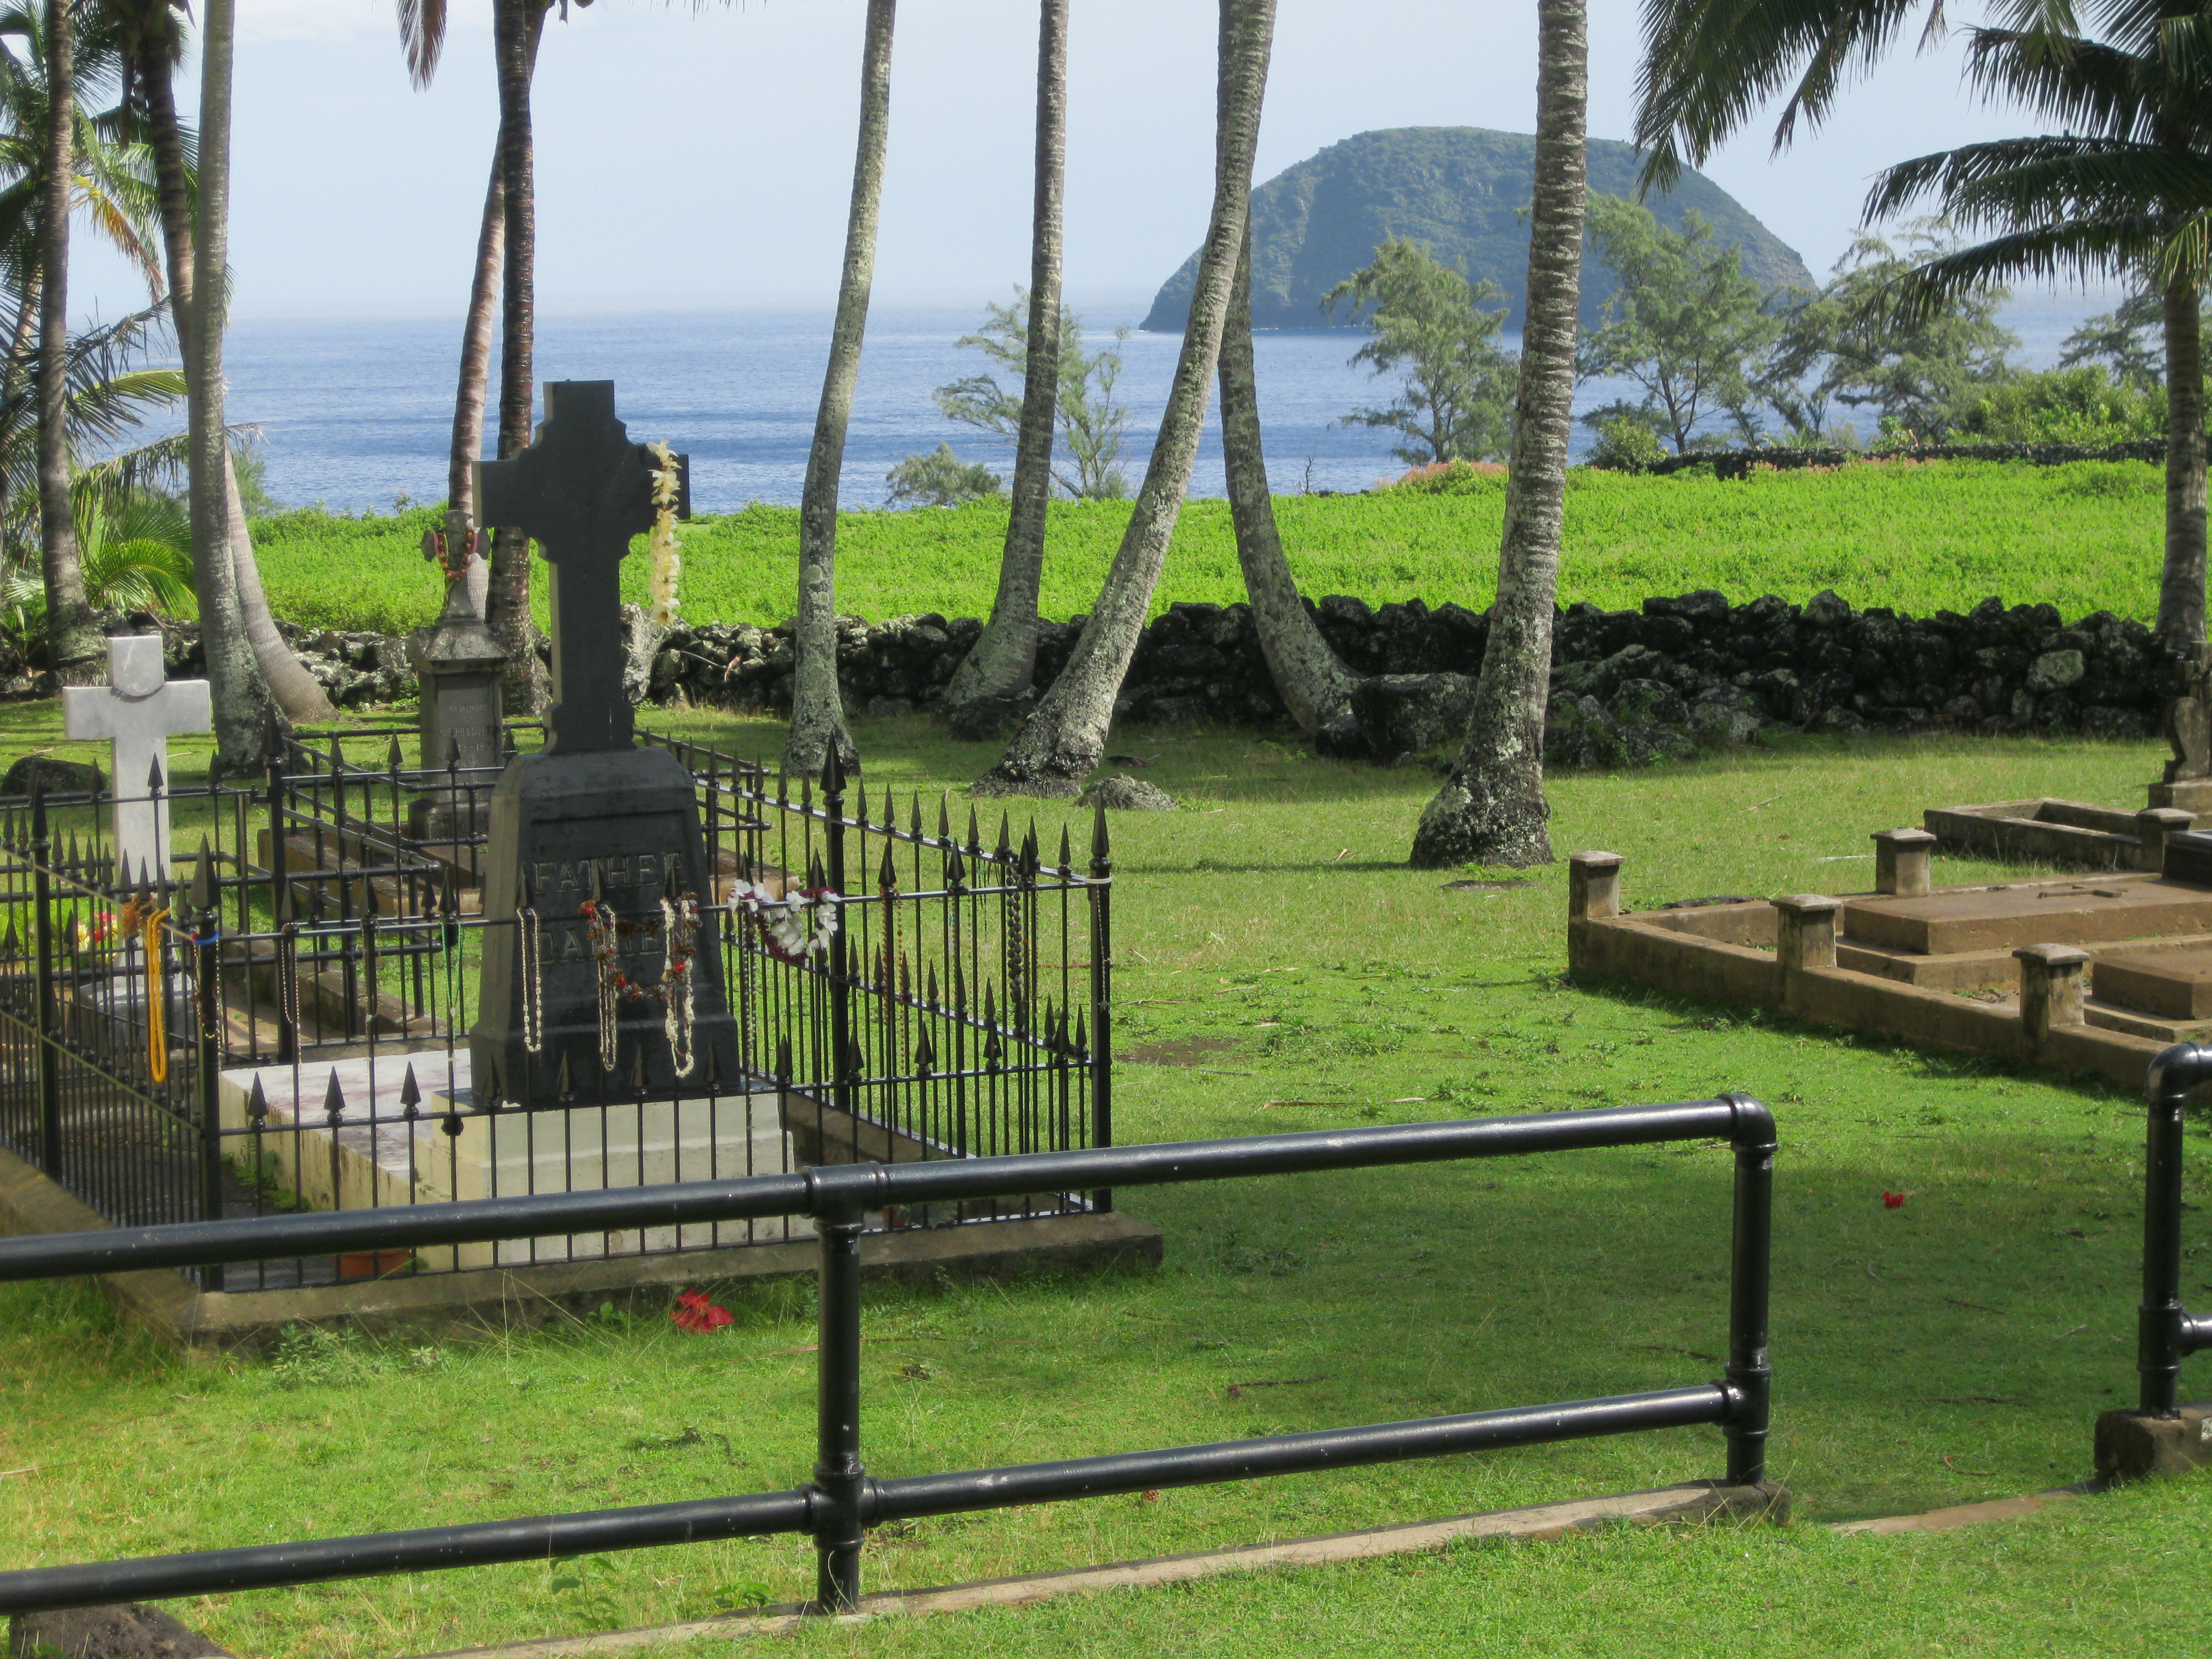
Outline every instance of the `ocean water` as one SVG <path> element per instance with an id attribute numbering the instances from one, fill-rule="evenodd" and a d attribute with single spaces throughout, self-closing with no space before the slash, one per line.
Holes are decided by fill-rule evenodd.
<path id="1" fill-rule="evenodd" d="M 704 513 L 733 510 L 752 501 L 793 505 L 799 495 L 828 348 L 831 313 L 823 310 L 738 310 L 713 313 L 608 313 L 538 318 L 535 362 L 540 379 L 611 379 L 633 438 L 668 442 L 692 457 L 694 508 Z M 258 427 L 270 494 L 288 506 L 320 502 L 335 511 L 389 510 L 402 495 L 421 503 L 443 499 L 460 328 L 457 319 L 246 319 L 235 323 L 226 349 L 230 418 Z M 1012 471 L 1011 447 L 945 419 L 931 401 L 935 386 L 987 368 L 980 354 L 955 343 L 981 320 L 981 309 L 884 306 L 871 317 L 842 474 L 842 501 L 850 507 L 883 505 L 885 472 L 903 457 L 950 441 L 961 457 Z M 1276 492 L 1358 489 L 1402 471 L 1389 432 L 1340 424 L 1348 410 L 1389 401 L 1392 387 L 1346 364 L 1361 337 L 1346 331 L 1264 331 L 1255 337 L 1255 366 L 1271 483 Z M 1132 332 L 1117 394 L 1130 410 L 1123 464 L 1133 489 L 1140 480 L 1180 349 L 1179 337 Z M 2110 296 L 2052 295 L 2016 302 L 2007 321 L 2022 338 L 2021 361 L 2047 365 L 2081 316 L 2112 307 Z M 1147 295 L 1079 303 L 1091 346 L 1143 313 Z M 1201 496 L 1224 493 L 1218 421 L 1211 412 L 1190 489 Z M 1577 410 L 1603 404 L 1627 388 L 1595 380 L 1577 388 Z M 1577 426 L 1576 453 L 1586 451 L 1591 434 Z"/>

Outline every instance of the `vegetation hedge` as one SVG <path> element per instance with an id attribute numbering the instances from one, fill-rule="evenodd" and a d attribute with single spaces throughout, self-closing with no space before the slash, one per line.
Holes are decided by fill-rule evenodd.
<path id="1" fill-rule="evenodd" d="M 2147 621 L 2154 611 L 2163 525 L 2162 471 L 2146 461 L 2080 462 L 2060 465 L 1947 460 L 1855 465 L 1832 471 L 1759 471 L 1745 479 L 1635 476 L 1577 467 L 1571 474 L 1559 601 L 1633 610 L 1647 597 L 1714 588 L 1738 600 L 1771 592 L 1798 604 L 1829 588 L 1858 608 L 1881 605 L 1913 615 L 1969 609 L 1992 594 L 2050 604 L 2069 616 L 2102 611 Z M 1350 495 L 1279 495 L 1275 504 L 1287 551 L 1305 592 L 1486 609 L 1492 599 L 1504 493 L 1500 476 L 1463 473 Z M 277 613 L 306 625 L 400 632 L 432 620 L 441 595 L 418 547 L 434 512 L 352 519 L 301 510 L 255 522 L 264 580 Z M 839 515 L 839 610 L 875 618 L 929 611 L 952 617 L 988 615 L 1006 520 L 1005 504 Z M 688 621 L 776 624 L 794 609 L 798 510 L 757 505 L 690 525 L 684 532 L 683 611 Z M 1128 501 L 1053 504 L 1042 611 L 1059 619 L 1089 611 L 1132 510 Z M 1243 597 L 1226 501 L 1199 499 L 1186 505 L 1153 605 L 1156 615 L 1175 601 L 1231 603 Z M 625 597 L 643 602 L 647 572 L 641 556 L 625 563 Z"/>

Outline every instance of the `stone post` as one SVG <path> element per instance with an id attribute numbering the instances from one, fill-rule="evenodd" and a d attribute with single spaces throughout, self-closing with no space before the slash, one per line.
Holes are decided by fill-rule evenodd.
<path id="1" fill-rule="evenodd" d="M 2172 807 L 2154 807 L 2136 813 L 2135 821 L 2142 850 L 2139 866 L 2155 874 L 2163 872 L 2166 842 L 2169 834 L 2191 829 L 2195 822 L 2194 814 Z"/>
<path id="2" fill-rule="evenodd" d="M 1923 830 L 1903 828 L 1874 833 L 1872 837 L 1875 848 L 1875 888 L 1880 894 L 1901 897 L 1925 896 L 1931 891 L 1930 866 L 1937 836 Z"/>
<path id="3" fill-rule="evenodd" d="M 1774 897 L 1771 902 L 1777 914 L 1777 945 L 1779 1000 L 1785 1007 L 1796 1003 L 1802 975 L 1808 969 L 1833 969 L 1837 963 L 1837 917 L 1842 901 L 1820 895 L 1801 894 Z"/>
<path id="4" fill-rule="evenodd" d="M 2092 959 L 2088 951 L 2060 944 L 2041 944 L 2016 949 L 2013 953 L 2021 964 L 2020 1009 L 2024 1038 L 2031 1050 L 2039 1046 L 2055 1029 L 2084 1024 L 2084 969 Z"/>
<path id="5" fill-rule="evenodd" d="M 1620 915 L 1619 872 L 1624 860 L 1620 854 L 1602 851 L 1589 851 L 1572 854 L 1570 859 L 1569 921 L 1613 918 Z"/>

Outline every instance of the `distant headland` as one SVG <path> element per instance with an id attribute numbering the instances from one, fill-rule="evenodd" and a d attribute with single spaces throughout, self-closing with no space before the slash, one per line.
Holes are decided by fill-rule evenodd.
<path id="1" fill-rule="evenodd" d="M 1511 305 L 1506 327 L 1519 328 L 1529 245 L 1523 210 L 1531 199 L 1534 140 L 1528 136 L 1472 127 L 1411 127 L 1366 132 L 1335 143 L 1281 173 L 1253 191 L 1253 323 L 1260 327 L 1310 328 L 1331 325 L 1319 307 L 1327 291 L 1369 262 L 1377 244 L 1394 235 L 1423 240 L 1447 265 L 1462 261 L 1469 280 L 1492 282 Z M 1765 287 L 1814 284 L 1802 259 L 1723 190 L 1703 175 L 1686 168 L 1673 190 L 1647 201 L 1662 223 L 1676 228 L 1692 209 L 1714 227 L 1719 240 L 1741 248 L 1744 270 Z M 1589 186 L 1595 192 L 1632 197 L 1642 153 L 1625 142 L 1589 141 Z M 1198 257 L 1195 252 L 1161 288 L 1141 328 L 1178 333 L 1185 325 Z M 1590 324 L 1614 285 L 1611 270 L 1585 252 L 1581 315 Z"/>

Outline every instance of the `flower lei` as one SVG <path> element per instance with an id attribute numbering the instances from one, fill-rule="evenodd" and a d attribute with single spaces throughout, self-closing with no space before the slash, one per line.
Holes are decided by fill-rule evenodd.
<path id="1" fill-rule="evenodd" d="M 839 929 L 838 895 L 828 886 L 799 888 L 781 896 L 760 883 L 736 882 L 732 891 L 732 903 L 753 917 L 759 928 L 763 945 L 770 956 L 787 964 L 798 965 L 827 948 Z"/>
<path id="2" fill-rule="evenodd" d="M 654 623 L 665 629 L 677 622 L 677 595 L 681 562 L 675 526 L 680 483 L 674 454 L 665 441 L 646 446 L 658 464 L 653 493 L 655 517 L 648 544 L 650 614 Z"/>
<path id="3" fill-rule="evenodd" d="M 676 1077 L 687 1079 L 696 1067 L 696 1057 L 694 1044 L 694 991 L 691 971 L 697 928 L 697 903 L 695 896 L 686 894 L 672 900 L 664 896 L 661 902 L 664 933 L 664 965 L 662 977 L 665 1029 Z"/>
<path id="4" fill-rule="evenodd" d="M 586 920 L 587 941 L 597 967 L 598 994 L 598 1025 L 602 1069 L 611 1073 L 617 1069 L 619 1060 L 618 1004 L 625 993 L 635 994 L 635 989 L 617 963 L 618 933 L 616 915 L 611 906 L 600 900 L 586 900 L 580 908 Z"/>

